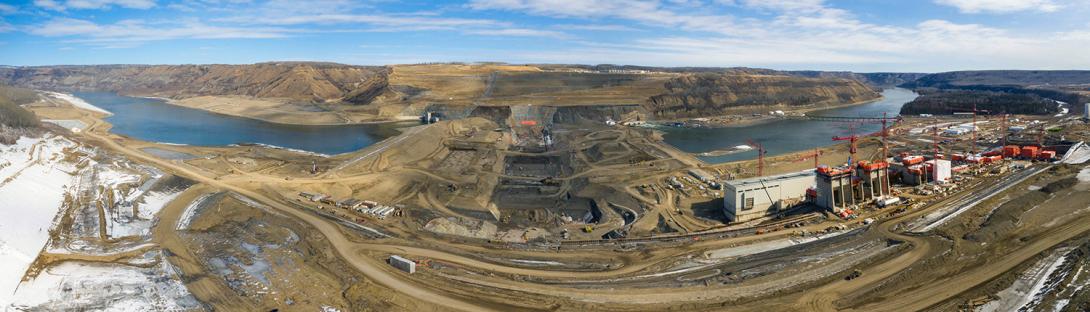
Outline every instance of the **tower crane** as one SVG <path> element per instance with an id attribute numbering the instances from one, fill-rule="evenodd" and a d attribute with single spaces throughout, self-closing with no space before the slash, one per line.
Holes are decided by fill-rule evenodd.
<path id="1" fill-rule="evenodd" d="M 978 143 L 977 140 L 976 129 L 977 131 L 977 117 L 978 113 L 992 113 L 988 110 L 979 110 L 974 102 L 972 111 L 964 111 L 972 113 L 972 126 L 971 130 L 972 136 L 972 140 L 970 150 L 971 154 L 976 154 L 976 148 Z"/>
<path id="2" fill-rule="evenodd" d="M 819 149 L 815 149 L 814 151 L 808 154 L 806 154 L 796 160 L 796 162 L 799 162 L 804 161 L 809 159 L 813 159 L 815 168 L 819 166 L 819 158 L 823 153 L 823 151 Z"/>
<path id="3" fill-rule="evenodd" d="M 767 152 L 763 147 L 762 143 L 756 142 L 752 140 L 747 140 L 747 145 L 757 150 L 758 154 L 758 176 L 763 176 L 764 161 L 763 160 L 764 156 Z"/>
<path id="4" fill-rule="evenodd" d="M 883 125 L 880 131 L 866 136 L 874 136 L 881 137 L 882 143 L 882 158 L 884 159 L 890 156 L 888 145 L 888 138 L 890 135 L 890 129 L 904 119 L 901 116 L 889 117 L 887 113 L 883 112 L 882 117 L 869 117 L 823 116 L 814 116 L 809 120 L 828 121 L 844 121 L 855 122 L 861 124 L 871 123 Z M 864 136 L 857 136 L 857 139 Z"/>
<path id="5" fill-rule="evenodd" d="M 854 133 L 855 128 L 853 125 L 849 125 L 849 136 L 835 136 L 831 139 L 834 141 L 850 141 L 849 156 L 847 163 L 851 165 L 855 159 L 855 155 L 857 151 L 857 140 L 862 137 Z"/>

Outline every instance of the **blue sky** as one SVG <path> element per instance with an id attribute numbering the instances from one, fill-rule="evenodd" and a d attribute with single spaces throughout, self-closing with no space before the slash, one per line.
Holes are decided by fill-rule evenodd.
<path id="1" fill-rule="evenodd" d="M 785 69 L 930 72 L 976 69 L 1090 69 L 1090 0 L 868 0 L 850 1 L 820 0 L 555 0 L 377 1 L 120 0 L 37 0 L 0 2 L 0 65 L 246 63 L 301 60 L 370 65 L 460 61 L 496 61 L 519 63 L 629 64 L 659 66 L 740 66 Z"/>

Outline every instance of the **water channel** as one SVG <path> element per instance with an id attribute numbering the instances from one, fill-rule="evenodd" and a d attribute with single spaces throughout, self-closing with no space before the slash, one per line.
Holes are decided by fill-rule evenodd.
<path id="1" fill-rule="evenodd" d="M 849 124 L 825 121 L 780 119 L 745 126 L 714 128 L 688 128 L 666 127 L 664 137 L 666 142 L 686 152 L 698 153 L 726 149 L 746 144 L 747 140 L 758 142 L 767 150 L 767 156 L 796 152 L 830 145 L 838 142 L 831 141 L 833 136 L 849 136 Z M 917 94 L 909 90 L 901 88 L 883 89 L 883 98 L 874 102 L 846 107 L 810 112 L 806 115 L 816 116 L 879 117 L 886 113 L 890 116 L 897 116 L 902 106 L 916 98 Z M 756 158 L 756 150 L 717 156 L 700 156 L 701 159 L 709 163 L 717 163 Z M 856 126 L 855 133 L 860 134 L 872 133 L 881 130 L 881 124 L 868 123 Z"/>
<path id="2" fill-rule="evenodd" d="M 390 123 L 320 126 L 286 125 L 230 116 L 168 104 L 158 99 L 122 96 L 104 92 L 84 92 L 74 94 L 91 104 L 114 113 L 105 120 L 113 124 L 112 132 L 147 141 L 202 146 L 222 146 L 234 144 L 257 143 L 330 155 L 358 150 L 399 133 L 397 129 L 419 124 L 413 121 Z M 751 139 L 764 145 L 770 156 L 832 145 L 831 137 L 848 134 L 848 124 L 823 121 L 799 120 L 774 120 L 745 126 L 717 128 L 664 128 L 666 142 L 688 152 L 696 153 L 724 149 L 744 144 Z M 839 116 L 881 116 L 883 112 L 896 117 L 902 105 L 918 96 L 910 90 L 895 88 L 883 90 L 883 99 L 871 103 L 812 112 L 808 115 Z M 706 162 L 716 163 L 755 158 L 755 150 L 719 156 L 700 157 Z M 856 133 L 871 133 L 881 128 L 879 124 L 864 124 L 857 127 Z"/>
<path id="3" fill-rule="evenodd" d="M 113 124 L 112 132 L 146 141 L 202 146 L 222 146 L 236 144 L 257 143 L 330 155 L 358 150 L 399 133 L 398 128 L 415 125 L 419 122 L 406 122 L 367 124 L 322 126 L 287 125 L 225 115 L 168 104 L 158 99 L 122 96 L 113 93 L 99 92 L 74 93 L 74 95 L 98 107 L 109 111 L 114 114 L 104 120 Z"/>

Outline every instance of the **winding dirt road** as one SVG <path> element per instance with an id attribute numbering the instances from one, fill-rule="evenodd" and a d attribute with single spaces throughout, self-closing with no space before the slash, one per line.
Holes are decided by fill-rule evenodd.
<path id="1" fill-rule="evenodd" d="M 314 227 L 326 237 L 339 255 L 350 265 L 375 282 L 420 300 L 454 309 L 468 311 L 494 311 L 495 307 L 466 300 L 435 290 L 436 285 L 425 285 L 389 268 L 386 264 L 367 255 L 368 251 L 400 253 L 437 259 L 489 271 L 528 276 L 559 278 L 582 277 L 594 278 L 621 275 L 638 271 L 658 262 L 647 262 L 602 272 L 571 272 L 521 268 L 495 264 L 437 250 L 388 244 L 354 242 L 335 223 L 234 183 L 249 183 L 253 181 L 241 177 L 219 180 L 199 171 L 123 146 L 104 134 L 94 131 L 100 124 L 96 118 L 93 124 L 81 134 L 103 143 L 106 147 L 134 159 L 155 165 L 174 174 L 188 178 L 212 187 L 237 193 L 297 218 Z M 1090 230 L 1090 222 L 1072 222 L 1037 236 L 1036 240 L 999 260 L 943 280 L 943 287 L 931 287 L 900 295 L 858 308 L 869 311 L 918 310 L 934 305 L 1000 275 L 1037 254 L 1062 242 Z M 837 311 L 836 300 L 845 295 L 877 284 L 937 252 L 929 238 L 899 234 L 893 230 L 894 225 L 927 212 L 934 206 L 896 218 L 882 221 L 875 225 L 870 234 L 904 241 L 913 246 L 907 252 L 867 268 L 867 274 L 852 281 L 837 280 L 802 294 L 795 304 L 802 309 L 812 311 Z M 731 291 L 761 287 L 765 285 L 745 285 L 732 288 L 722 287 L 675 289 L 659 289 L 653 288 L 633 290 L 609 289 L 580 289 L 576 291 L 567 287 L 536 284 L 498 278 L 448 276 L 470 284 L 593 302 L 613 302 L 624 303 L 696 301 L 720 299 L 729 296 Z M 359 177 L 331 178 L 352 180 Z M 282 179 L 274 179 L 278 183 L 284 183 Z"/>

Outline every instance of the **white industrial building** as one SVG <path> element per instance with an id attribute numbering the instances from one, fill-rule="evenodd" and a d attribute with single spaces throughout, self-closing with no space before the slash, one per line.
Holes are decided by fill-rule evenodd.
<path id="1" fill-rule="evenodd" d="M 743 222 L 756 219 L 777 213 L 783 209 L 788 208 L 806 199 L 806 191 L 815 184 L 815 174 L 813 169 L 804 171 L 773 176 L 751 178 L 724 182 L 723 186 L 724 192 L 724 212 L 731 222 Z"/>
<path id="2" fill-rule="evenodd" d="M 948 181 L 951 177 L 952 166 L 950 161 L 946 160 L 930 160 L 925 162 L 925 166 L 930 168 L 926 170 L 932 170 L 932 172 L 927 172 L 933 175 L 932 179 L 937 182 L 944 183 Z"/>

